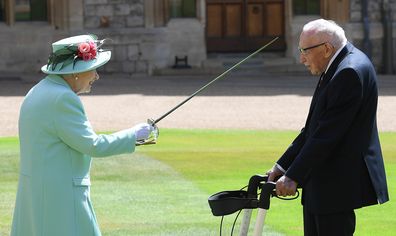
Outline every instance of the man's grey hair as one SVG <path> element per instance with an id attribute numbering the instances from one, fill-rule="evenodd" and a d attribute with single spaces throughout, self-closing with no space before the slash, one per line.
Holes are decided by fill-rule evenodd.
<path id="1" fill-rule="evenodd" d="M 329 20 L 319 19 L 310 22 L 303 26 L 303 32 L 309 32 L 320 38 L 323 42 L 327 42 L 334 46 L 337 50 L 342 47 L 347 43 L 347 38 L 346 38 L 344 30 L 337 24 L 333 21 Z"/>

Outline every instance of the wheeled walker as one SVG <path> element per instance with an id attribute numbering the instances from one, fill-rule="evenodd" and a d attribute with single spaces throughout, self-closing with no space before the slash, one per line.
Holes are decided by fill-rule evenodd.
<path id="1" fill-rule="evenodd" d="M 255 175 L 250 178 L 247 190 L 223 191 L 215 194 L 209 197 L 208 202 L 214 216 L 223 216 L 231 214 L 241 210 L 244 212 L 240 230 L 239 236 L 247 236 L 251 219 L 253 209 L 258 208 L 257 216 L 253 233 L 254 236 L 261 236 L 263 231 L 264 224 L 267 211 L 270 207 L 270 199 L 272 196 L 276 196 L 275 189 L 276 186 L 274 182 L 267 182 L 269 176 L 259 175 Z M 296 197 L 284 199 L 289 200 L 296 199 L 299 194 L 298 190 Z M 259 189 L 261 189 L 261 193 L 258 194 Z"/>

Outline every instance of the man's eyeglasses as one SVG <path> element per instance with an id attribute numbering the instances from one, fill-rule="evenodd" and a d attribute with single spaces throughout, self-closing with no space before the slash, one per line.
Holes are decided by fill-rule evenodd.
<path id="1" fill-rule="evenodd" d="M 300 48 L 300 47 L 298 48 L 301 54 L 302 54 L 306 55 L 308 50 L 321 46 L 327 43 L 325 42 L 312 46 L 304 48 Z"/>

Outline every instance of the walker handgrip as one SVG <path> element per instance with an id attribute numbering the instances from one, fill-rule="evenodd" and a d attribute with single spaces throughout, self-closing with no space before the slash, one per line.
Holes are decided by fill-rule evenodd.
<path id="1" fill-rule="evenodd" d="M 248 197 L 253 198 L 257 198 L 258 194 L 257 193 L 259 186 L 260 188 L 261 182 L 265 182 L 268 180 L 268 176 L 266 175 L 254 175 L 250 178 L 249 182 L 248 187 L 247 193 L 248 191 Z"/>
<path id="2" fill-rule="evenodd" d="M 273 182 L 268 182 L 262 185 L 262 190 L 260 196 L 259 202 L 258 204 L 258 208 L 260 208 L 268 210 L 270 206 L 270 198 L 274 193 L 274 189 L 276 188 L 276 184 Z"/>

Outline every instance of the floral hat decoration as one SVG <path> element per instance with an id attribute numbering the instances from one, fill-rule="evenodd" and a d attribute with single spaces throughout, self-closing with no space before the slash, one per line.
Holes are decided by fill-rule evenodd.
<path id="1" fill-rule="evenodd" d="M 98 40 L 97 35 L 90 35 L 82 35 L 66 38 L 58 41 L 52 44 L 52 52 L 49 57 L 48 63 L 41 68 L 42 71 L 47 74 L 69 74 L 80 73 L 96 69 L 109 61 L 111 57 L 111 51 L 102 49 L 101 47 L 107 39 Z"/>

